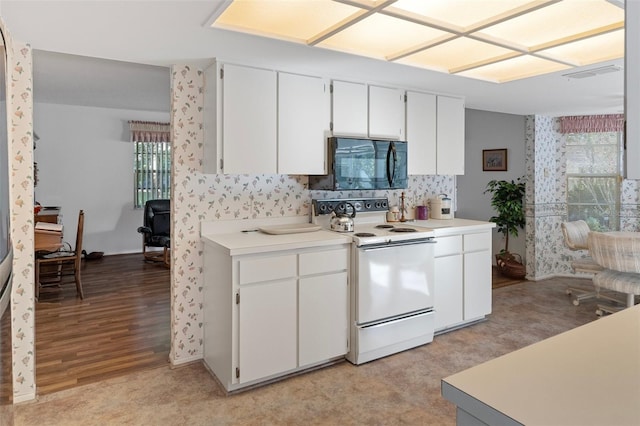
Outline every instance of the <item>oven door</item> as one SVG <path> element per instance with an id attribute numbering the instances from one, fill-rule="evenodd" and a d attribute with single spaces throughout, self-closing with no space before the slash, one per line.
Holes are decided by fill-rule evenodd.
<path id="1" fill-rule="evenodd" d="M 398 242 L 392 245 L 358 247 L 356 254 L 356 268 L 355 273 L 357 302 L 355 309 L 355 320 L 358 325 L 383 321 L 402 316 L 421 310 L 433 308 L 434 269 L 433 250 L 433 241 L 414 241 Z"/>

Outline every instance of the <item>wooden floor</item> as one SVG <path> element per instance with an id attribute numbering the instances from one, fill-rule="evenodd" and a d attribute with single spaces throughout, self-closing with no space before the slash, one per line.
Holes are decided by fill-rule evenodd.
<path id="1" fill-rule="evenodd" d="M 492 288 L 494 289 L 511 285 L 520 283 L 527 280 L 521 279 L 515 279 L 501 275 L 498 270 L 496 266 L 492 266 Z"/>
<path id="2" fill-rule="evenodd" d="M 170 345 L 170 270 L 159 264 L 145 263 L 140 254 L 129 255 L 107 256 L 99 260 L 83 261 L 83 277 L 84 301 L 77 297 L 75 286 L 72 281 L 59 287 L 42 288 L 36 308 L 36 376 L 37 393 L 41 395 L 144 369 L 167 364 Z"/>

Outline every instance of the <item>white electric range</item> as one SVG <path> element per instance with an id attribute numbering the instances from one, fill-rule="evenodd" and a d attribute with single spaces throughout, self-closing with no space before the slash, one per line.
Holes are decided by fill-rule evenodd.
<path id="1" fill-rule="evenodd" d="M 414 226 L 408 222 L 389 223 L 385 221 L 389 201 L 385 198 L 361 198 L 357 199 L 312 199 L 312 223 L 320 225 L 329 230 L 332 212 L 351 214 L 355 208 L 354 227 L 353 232 L 343 233 L 352 236 L 350 291 L 351 342 L 347 359 L 354 364 L 359 364 L 431 342 L 434 334 L 433 287 L 434 282 L 433 253 L 434 233 L 432 229 Z"/>

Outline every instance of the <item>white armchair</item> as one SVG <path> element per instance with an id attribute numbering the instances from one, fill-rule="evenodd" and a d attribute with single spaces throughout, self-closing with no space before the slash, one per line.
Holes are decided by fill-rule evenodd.
<path id="1" fill-rule="evenodd" d="M 604 233 L 598 232 L 590 232 L 588 242 L 590 252 L 596 262 L 603 267 L 603 271 L 594 276 L 593 281 L 598 293 L 602 288 L 615 291 L 626 295 L 626 308 L 635 305 L 635 296 L 640 294 L 640 232 L 628 232 L 618 231 Z M 605 312 L 615 312 L 621 308 L 604 305 L 598 305 L 597 315 L 601 315 Z"/>
<path id="2" fill-rule="evenodd" d="M 561 228 L 563 235 L 565 244 L 571 251 L 586 251 L 589 249 L 588 244 L 588 237 L 590 229 L 587 223 L 583 220 L 567 222 L 561 223 Z M 571 266 L 574 272 L 584 274 L 592 275 L 602 271 L 603 268 L 593 260 L 591 256 L 584 256 L 582 257 L 577 257 L 571 262 Z M 578 306 L 581 300 L 583 300 L 597 297 L 597 290 L 589 291 L 579 288 L 568 286 L 566 290 L 567 295 L 575 294 L 573 301 L 574 306 Z"/>

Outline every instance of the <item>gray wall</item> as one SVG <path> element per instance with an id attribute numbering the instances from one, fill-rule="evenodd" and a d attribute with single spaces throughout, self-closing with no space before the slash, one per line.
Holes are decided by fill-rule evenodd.
<path id="1" fill-rule="evenodd" d="M 133 208 L 133 148 L 129 138 L 128 120 L 158 121 L 169 122 L 169 113 L 55 104 L 34 103 L 34 126 L 40 138 L 34 152 L 34 159 L 38 164 L 38 184 L 35 188 L 35 199 L 44 206 L 61 206 L 64 228 L 64 240 L 74 245 L 79 209 L 85 210 L 84 241 L 83 246 L 87 252 L 100 251 L 110 254 L 140 252 L 142 248 L 141 237 L 136 230 L 143 222 L 142 210 Z"/>
<path id="2" fill-rule="evenodd" d="M 488 220 L 495 213 L 490 204 L 491 194 L 484 194 L 488 182 L 495 179 L 502 180 L 513 180 L 525 174 L 525 116 L 466 109 L 465 132 L 465 175 L 457 177 L 457 209 L 456 216 L 461 218 L 481 220 Z M 482 149 L 500 149 L 507 148 L 508 170 L 505 172 L 489 171 L 482 171 Z M 525 231 L 520 229 L 518 238 L 510 237 L 510 251 L 522 255 L 524 261 L 525 249 Z M 504 246 L 504 237 L 494 230 L 493 243 L 493 254 L 498 253 Z"/>

